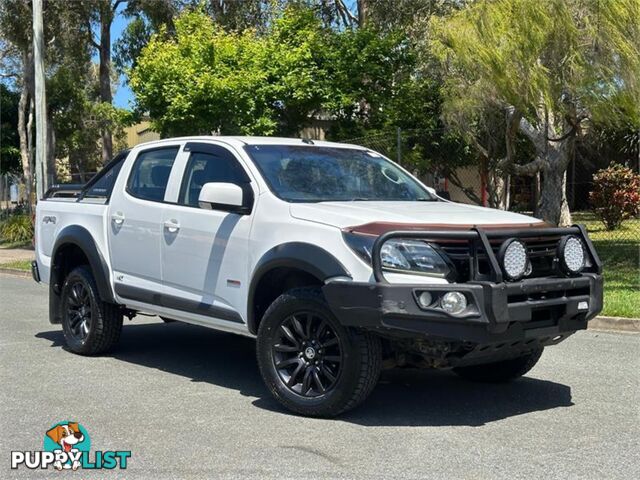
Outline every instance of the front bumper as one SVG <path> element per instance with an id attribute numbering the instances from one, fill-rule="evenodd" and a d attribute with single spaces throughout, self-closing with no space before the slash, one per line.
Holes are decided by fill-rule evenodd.
<path id="1" fill-rule="evenodd" d="M 441 354 L 444 349 L 463 351 L 465 358 L 487 355 L 514 355 L 541 346 L 557 343 L 578 330 L 586 328 L 588 322 L 602 310 L 603 302 L 602 265 L 584 227 L 577 225 L 569 228 L 500 229 L 490 231 L 478 228 L 462 231 L 393 231 L 382 235 L 374 242 L 371 255 L 372 266 L 375 282 L 335 282 L 326 284 L 323 288 L 325 296 L 334 314 L 344 325 L 374 331 L 381 335 L 402 341 L 408 340 L 431 351 L 433 345 L 439 345 Z M 431 242 L 456 241 L 469 247 L 470 280 L 457 283 L 430 285 L 419 284 L 411 285 L 388 283 L 384 276 L 380 253 L 384 243 L 393 238 L 412 238 Z M 514 237 L 529 241 L 549 238 L 552 242 L 565 235 L 573 235 L 581 238 L 587 251 L 588 267 L 578 276 L 568 276 L 559 272 L 512 282 L 506 281 L 494 250 L 495 243 Z M 461 316 L 453 316 L 436 307 L 422 308 L 417 301 L 421 291 L 429 291 L 435 298 L 447 291 L 458 291 L 466 295 L 469 306 Z M 486 266 L 480 266 L 481 259 Z"/>
<path id="2" fill-rule="evenodd" d="M 565 337 L 577 330 L 585 329 L 588 321 L 602 311 L 603 281 L 600 274 L 585 273 L 579 277 L 530 279 L 515 283 L 470 282 L 462 284 L 424 285 L 410 285 L 350 282 L 335 282 L 327 284 L 323 287 L 324 294 L 333 312 L 343 325 L 371 330 L 385 336 L 398 338 L 424 336 L 434 339 L 482 344 L 489 344 L 548 338 L 549 342 L 558 336 Z M 452 316 L 439 309 L 420 308 L 416 300 L 418 292 L 427 290 L 434 293 L 454 290 L 464 293 L 474 307 L 462 316 Z M 589 306 L 585 309 L 580 307 L 585 301 Z"/>

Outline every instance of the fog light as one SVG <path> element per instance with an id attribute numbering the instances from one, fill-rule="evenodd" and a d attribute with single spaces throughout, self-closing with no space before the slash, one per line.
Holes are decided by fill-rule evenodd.
<path id="1" fill-rule="evenodd" d="M 588 302 L 586 301 L 580 301 L 578 304 L 577 308 L 579 311 L 583 311 L 588 310 L 589 306 Z"/>
<path id="2" fill-rule="evenodd" d="M 456 315 L 462 313 L 466 309 L 467 305 L 467 301 L 465 295 L 459 292 L 447 292 L 442 298 L 440 304 L 442 309 L 446 312 L 452 315 Z"/>
<path id="3" fill-rule="evenodd" d="M 432 303 L 433 299 L 431 294 L 426 291 L 419 294 L 418 298 L 418 302 L 420 306 L 424 308 L 429 307 Z"/>
<path id="4" fill-rule="evenodd" d="M 560 241 L 558 249 L 558 255 L 562 269 L 567 273 L 572 274 L 576 274 L 583 270 L 586 260 L 586 254 L 581 240 L 575 236 L 565 236 Z"/>
<path id="5" fill-rule="evenodd" d="M 500 247 L 498 254 L 504 272 L 509 280 L 517 280 L 521 278 L 526 274 L 527 268 L 530 263 L 527 254 L 527 250 L 525 244 L 519 240 L 512 238 L 506 240 Z"/>

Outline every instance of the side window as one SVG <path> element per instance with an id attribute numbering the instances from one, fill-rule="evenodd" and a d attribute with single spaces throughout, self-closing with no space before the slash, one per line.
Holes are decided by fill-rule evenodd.
<path id="1" fill-rule="evenodd" d="M 138 198 L 148 200 L 161 202 L 163 201 L 168 181 L 174 161 L 180 147 L 176 147 L 160 148 L 144 151 L 139 154 L 134 164 L 128 181 L 127 190 L 130 194 Z"/>
<path id="2" fill-rule="evenodd" d="M 122 152 L 115 157 L 94 177 L 88 182 L 83 193 L 82 198 L 110 198 L 116 180 L 119 174 L 121 168 L 129 152 L 129 150 Z"/>
<path id="3" fill-rule="evenodd" d="M 193 152 L 190 157 L 183 178 L 179 200 L 180 204 L 191 206 L 198 207 L 198 200 L 200 192 L 204 184 L 212 182 L 218 182 L 240 184 L 249 182 L 249 178 L 243 168 L 229 151 L 221 147 L 209 148 L 210 151 L 206 153 L 200 152 Z"/>

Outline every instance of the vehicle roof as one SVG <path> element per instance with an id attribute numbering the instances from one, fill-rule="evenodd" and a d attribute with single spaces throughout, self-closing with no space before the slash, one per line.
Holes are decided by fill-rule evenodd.
<path id="1" fill-rule="evenodd" d="M 300 138 L 273 137 L 259 136 L 186 136 L 182 137 L 167 138 L 139 144 L 135 147 L 154 145 L 172 141 L 218 141 L 237 146 L 250 145 L 299 145 L 312 147 L 316 146 L 340 148 L 345 148 L 366 149 L 365 147 L 351 144 L 316 140 L 308 140 L 304 141 Z"/>

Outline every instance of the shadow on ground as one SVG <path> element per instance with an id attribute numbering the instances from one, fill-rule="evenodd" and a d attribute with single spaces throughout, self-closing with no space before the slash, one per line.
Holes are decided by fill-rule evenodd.
<path id="1" fill-rule="evenodd" d="M 358 408 L 341 416 L 339 420 L 367 426 L 477 426 L 517 415 L 573 405 L 570 387 L 554 382 L 526 377 L 510 384 L 500 385 L 489 385 L 467 382 L 446 371 L 399 369 L 383 372 L 380 382 L 370 397 Z M 203 382 L 236 390 L 246 396 L 258 398 L 252 402 L 256 407 L 279 413 L 286 413 L 269 394 L 263 384 L 255 360 L 255 343 L 252 339 L 176 322 L 168 324 L 158 323 L 125 326 L 119 346 L 110 356 L 118 360 L 148 367 L 190 378 L 193 382 Z M 61 330 L 38 333 L 36 337 L 50 341 L 53 347 L 62 348 L 64 341 Z"/>

